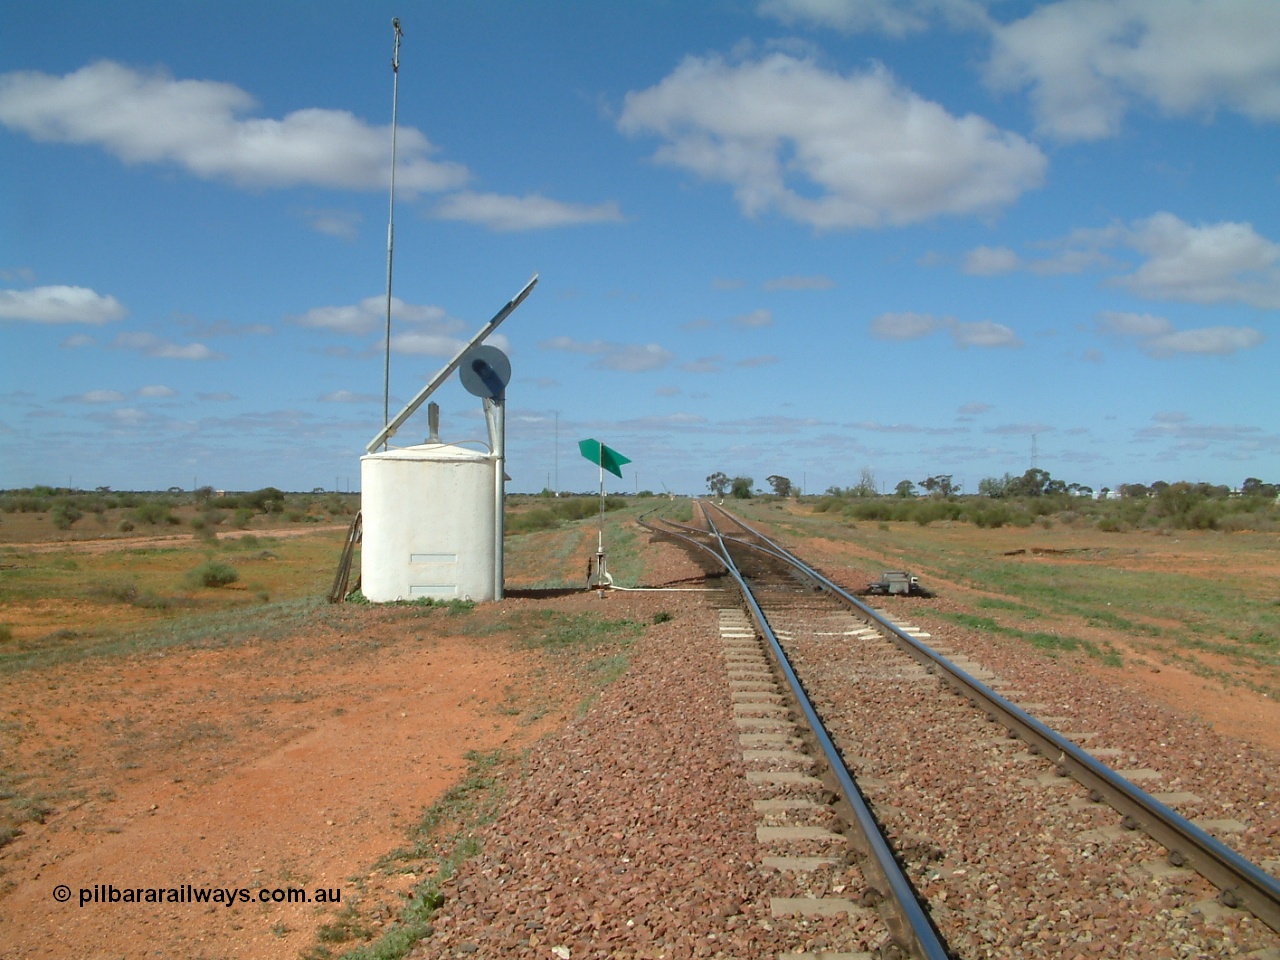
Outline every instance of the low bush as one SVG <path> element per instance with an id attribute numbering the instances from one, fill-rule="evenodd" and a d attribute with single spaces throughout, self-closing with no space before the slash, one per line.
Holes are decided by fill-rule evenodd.
<path id="1" fill-rule="evenodd" d="M 153 501 L 147 501 L 139 504 L 133 511 L 135 520 L 139 522 L 154 525 L 162 523 L 175 523 L 179 522 L 171 513 L 168 505 Z"/>
<path id="2" fill-rule="evenodd" d="M 599 498 L 587 496 L 558 498 L 546 506 L 541 506 L 525 511 L 511 514 L 506 518 L 505 533 L 509 535 L 528 533 L 557 527 L 564 522 L 581 520 L 598 515 L 600 505 Z M 627 506 L 625 498 L 618 496 L 606 496 L 604 505 L 607 512 Z"/>
<path id="3" fill-rule="evenodd" d="M 239 577 L 238 571 L 231 565 L 218 561 L 208 561 L 188 574 L 188 579 L 196 585 L 213 588 L 224 586 L 237 581 Z"/>
<path id="4" fill-rule="evenodd" d="M 1012 518 L 1012 511 L 1003 504 L 996 504 L 989 506 L 979 506 L 970 510 L 967 518 L 977 526 L 983 528 L 999 528 L 1010 522 Z"/>
<path id="5" fill-rule="evenodd" d="M 64 502 L 58 502 L 49 512 L 50 520 L 58 530 L 68 530 L 79 519 L 83 516 L 82 512 L 74 506 Z"/>

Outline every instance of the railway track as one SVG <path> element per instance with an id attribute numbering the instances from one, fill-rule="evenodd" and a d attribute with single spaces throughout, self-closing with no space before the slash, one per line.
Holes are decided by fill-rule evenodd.
<path id="1" fill-rule="evenodd" d="M 722 611 L 721 627 L 747 766 L 773 765 L 748 774 L 776 794 L 758 802 L 762 842 L 792 838 L 808 856 L 775 857 L 779 869 L 820 871 L 840 864 L 817 847 L 837 834 L 846 837 L 858 871 L 833 875 L 842 881 L 800 884 L 818 895 L 775 903 L 775 912 L 842 913 L 858 923 L 849 944 L 885 957 L 1251 956 L 1280 959 L 1280 882 L 1169 806 L 1185 794 L 1143 790 L 1136 783 L 1160 780 L 1160 771 L 1106 765 L 1104 759 L 1128 760 L 1124 750 L 1080 747 L 1096 734 L 1072 726 L 1071 703 L 1032 702 L 978 664 L 964 659 L 910 624 L 847 593 L 780 545 L 721 509 L 699 500 L 697 524 L 642 520 L 642 525 L 689 548 L 712 570 L 725 571 L 740 587 L 746 612 Z M 833 811 L 843 827 L 830 829 Z M 867 923 L 872 911 L 884 926 Z"/>

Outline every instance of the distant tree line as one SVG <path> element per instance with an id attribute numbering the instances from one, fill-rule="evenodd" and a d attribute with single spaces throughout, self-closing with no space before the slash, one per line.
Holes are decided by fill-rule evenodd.
<path id="1" fill-rule="evenodd" d="M 31 513 L 47 515 L 56 529 L 69 530 L 86 517 L 93 518 L 100 530 L 113 523 L 118 532 L 130 532 L 141 527 L 148 528 L 189 525 L 198 536 L 212 536 L 216 527 L 225 525 L 244 528 L 258 515 L 280 515 L 292 522 L 312 522 L 349 517 L 358 509 L 359 494 L 314 492 L 310 494 L 288 494 L 274 487 L 266 487 L 256 491 L 220 494 L 209 485 L 189 492 L 175 487 L 165 491 L 135 492 L 117 492 L 103 485 L 92 491 L 39 485 L 27 488 L 0 491 L 0 514 Z"/>
<path id="2" fill-rule="evenodd" d="M 933 475 L 919 482 L 923 497 L 911 480 L 900 481 L 891 496 L 880 496 L 865 481 L 848 488 L 831 487 L 814 505 L 815 512 L 836 512 L 853 520 L 910 521 L 923 524 L 946 520 L 970 522 L 983 527 L 1050 525 L 1057 521 L 1073 525 L 1093 525 L 1105 531 L 1147 528 L 1245 530 L 1280 530 L 1280 486 L 1250 476 L 1236 493 L 1226 486 L 1204 483 L 1156 481 L 1150 484 L 1121 484 L 1114 492 L 1106 487 L 1096 493 L 1089 486 L 1057 480 L 1043 469 L 1033 468 L 1018 476 L 988 477 L 979 482 L 977 495 L 963 496 L 951 475 Z"/>

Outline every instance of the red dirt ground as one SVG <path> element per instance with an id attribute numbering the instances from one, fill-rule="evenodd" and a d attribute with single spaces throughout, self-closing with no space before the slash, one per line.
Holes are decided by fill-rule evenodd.
<path id="1" fill-rule="evenodd" d="M 470 638 L 440 634 L 442 611 L 427 624 L 419 620 L 383 622 L 372 636 L 325 633 L 214 650 L 176 649 L 123 658 L 99 659 L 6 677 L 0 683 L 6 729 L 16 730 L 16 750 L 5 766 L 45 771 L 37 784 L 50 792 L 78 793 L 0 852 L 0 958 L 234 957 L 293 958 L 334 915 L 327 907 L 276 904 L 227 907 L 186 903 L 79 905 L 79 890 L 103 883 L 122 887 L 273 887 L 341 888 L 344 905 L 357 893 L 356 874 L 376 893 L 381 880 L 369 876 L 370 864 L 404 842 L 406 828 L 466 770 L 465 751 L 526 744 L 564 719 L 568 685 L 542 674 L 543 655 L 513 647 L 505 635 Z M 533 723 L 527 710 L 534 703 L 550 703 L 546 715 Z M 52 898 L 59 883 L 72 888 L 70 903 Z"/>

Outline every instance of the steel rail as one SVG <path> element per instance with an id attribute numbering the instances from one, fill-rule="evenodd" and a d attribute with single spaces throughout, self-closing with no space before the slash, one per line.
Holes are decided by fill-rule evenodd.
<path id="1" fill-rule="evenodd" d="M 719 550 L 686 534 L 659 528 L 646 522 L 643 516 L 637 520 L 645 528 L 662 535 L 677 538 L 711 555 L 736 581 L 753 620 L 772 651 L 773 656 L 810 728 L 844 800 L 863 836 L 863 843 L 859 845 L 872 872 L 880 881 L 880 885 L 873 884 L 890 908 L 890 916 L 885 918 L 895 942 L 914 957 L 924 960 L 948 960 L 951 956 L 915 890 L 893 853 L 866 801 L 807 694 L 748 584 L 730 555 L 725 540 L 716 529 L 714 521 L 704 510 L 704 516 L 711 528 L 710 532 L 689 528 L 697 533 L 716 538 Z"/>
<path id="2" fill-rule="evenodd" d="M 817 585 L 879 625 L 909 654 L 932 671 L 943 670 L 940 681 L 1002 723 L 1036 752 L 1054 758 L 1058 775 L 1072 777 L 1089 790 L 1091 800 L 1105 801 L 1122 815 L 1122 824 L 1128 829 L 1140 829 L 1166 849 L 1172 865 L 1190 867 L 1221 890 L 1220 899 L 1226 906 L 1245 909 L 1280 934 L 1280 881 L 1090 755 L 1087 751 L 1041 722 L 902 629 L 763 534 L 717 506 L 709 505 L 768 546 L 764 547 L 734 538 L 737 542 L 776 557 L 784 556 Z"/>

